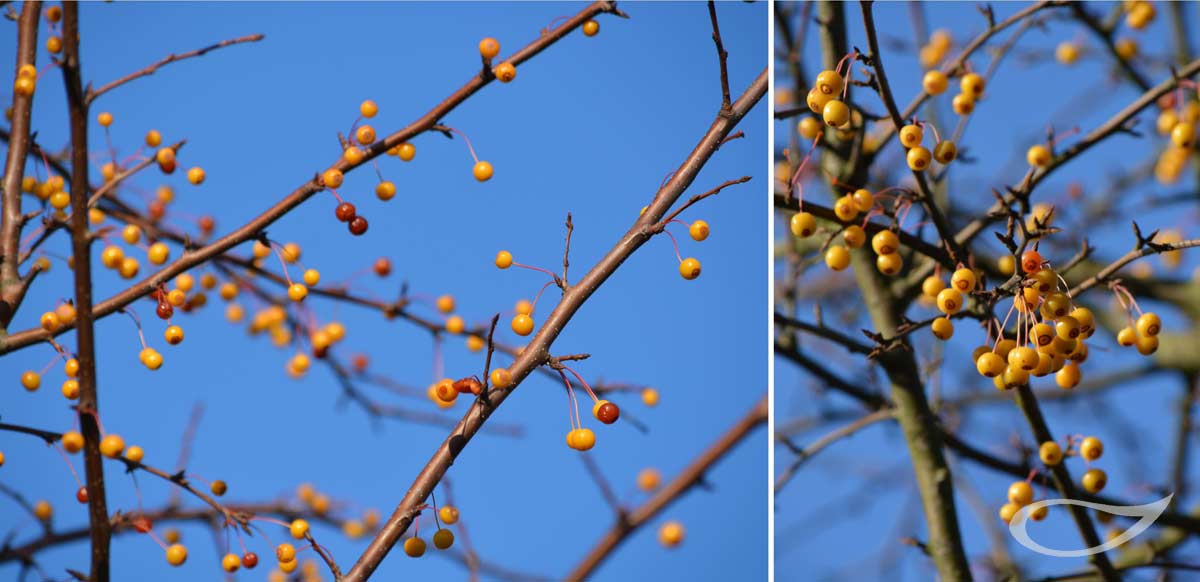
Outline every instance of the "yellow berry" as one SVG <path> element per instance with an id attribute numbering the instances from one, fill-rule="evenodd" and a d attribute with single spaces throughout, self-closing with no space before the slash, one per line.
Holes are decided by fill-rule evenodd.
<path id="1" fill-rule="evenodd" d="M 693 280 L 700 276 L 701 271 L 701 267 L 700 263 L 697 259 L 689 257 L 680 262 L 679 270 L 682 277 L 687 280 Z"/>

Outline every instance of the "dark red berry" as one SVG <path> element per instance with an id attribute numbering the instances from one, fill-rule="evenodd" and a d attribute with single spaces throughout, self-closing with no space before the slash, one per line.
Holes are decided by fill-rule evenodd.
<path id="1" fill-rule="evenodd" d="M 314 358 L 323 359 L 327 357 L 328 347 L 323 347 L 321 348 L 313 348 L 313 354 Z"/>
<path id="2" fill-rule="evenodd" d="M 206 234 L 210 234 L 214 230 L 215 226 L 215 221 L 213 217 L 208 215 L 202 216 L 199 220 L 199 226 L 202 232 Z"/>
<path id="3" fill-rule="evenodd" d="M 385 277 L 390 274 L 392 267 L 391 262 L 387 258 L 381 257 L 374 264 L 373 269 L 376 274 L 381 277 Z"/>
<path id="4" fill-rule="evenodd" d="M 166 206 L 161 200 L 154 200 L 148 204 L 148 215 L 151 220 L 155 221 L 159 221 L 165 216 Z"/>
<path id="5" fill-rule="evenodd" d="M 156 311 L 159 318 L 164 320 L 168 319 L 173 316 L 174 312 L 174 307 L 164 301 L 159 303 Z"/>
<path id="6" fill-rule="evenodd" d="M 356 216 L 356 209 L 353 204 L 346 202 L 342 202 L 335 208 L 335 214 L 338 220 L 344 222 L 351 222 Z"/>
<path id="7" fill-rule="evenodd" d="M 612 424 L 618 420 L 620 415 L 620 411 L 618 406 L 611 402 L 607 402 L 599 407 L 597 414 L 598 419 L 605 424 Z"/>
<path id="8" fill-rule="evenodd" d="M 256 567 L 258 563 L 258 555 L 252 552 L 248 552 L 243 555 L 242 560 L 242 565 L 247 569 L 252 569 Z"/>
<path id="9" fill-rule="evenodd" d="M 354 357 L 353 364 L 356 372 L 363 373 L 367 368 L 369 364 L 369 358 L 364 354 L 358 354 Z"/>
<path id="10" fill-rule="evenodd" d="M 356 236 L 364 234 L 368 228 L 368 222 L 363 216 L 356 216 L 349 222 L 349 229 L 352 234 Z"/>
<path id="11" fill-rule="evenodd" d="M 77 491 L 76 496 L 77 500 L 82 504 L 88 503 L 88 493 L 86 487 L 80 487 Z"/>

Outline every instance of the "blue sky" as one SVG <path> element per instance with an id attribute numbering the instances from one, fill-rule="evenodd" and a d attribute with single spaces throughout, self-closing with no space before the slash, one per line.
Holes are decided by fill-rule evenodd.
<path id="1" fill-rule="evenodd" d="M 380 158 L 381 171 L 400 191 L 388 204 L 375 199 L 370 171 L 350 175 L 341 191 L 372 223 L 365 237 L 351 237 L 333 217 L 333 197 L 322 193 L 268 230 L 273 239 L 300 243 L 305 266 L 319 268 L 325 281 L 342 280 L 386 255 L 396 271 L 387 281 L 368 275 L 355 279 L 355 289 L 381 297 L 396 294 L 401 277 L 420 295 L 453 294 L 468 323 L 480 323 L 536 292 L 544 280 L 537 273 L 492 267 L 496 251 L 508 248 L 520 262 L 553 268 L 561 262 L 564 215 L 574 213 L 572 272 L 580 274 L 606 252 L 707 128 L 720 102 L 717 67 L 704 4 L 621 4 L 633 19 L 600 18 L 601 33 L 590 39 L 577 32 L 522 67 L 514 84 L 490 86 L 443 120 L 469 136 L 478 154 L 496 167 L 491 182 L 476 183 L 465 145 L 436 135 L 419 136 L 415 162 Z M 134 153 L 147 129 L 159 129 L 167 143 L 186 137 L 180 167 L 203 166 L 209 178 L 200 188 L 186 184 L 181 171 L 164 180 L 179 192 L 167 221 L 181 226 L 202 213 L 214 214 L 221 234 L 262 211 L 339 155 L 334 134 L 349 129 L 364 98 L 380 103 L 373 125 L 384 135 L 418 117 L 477 72 L 479 39 L 497 37 L 505 55 L 525 45 L 556 17 L 575 13 L 582 4 L 191 4 L 86 4 L 81 10 L 85 80 L 102 84 L 168 54 L 259 31 L 267 39 L 168 67 L 98 99 L 92 111 L 113 113 L 112 141 L 123 157 Z M 699 244 L 678 229 L 683 252 L 703 261 L 704 275 L 684 282 L 666 237 L 647 245 L 583 308 L 554 346 L 559 353 L 588 352 L 593 358 L 574 367 L 586 378 L 654 385 L 663 395 L 653 410 L 626 396 L 619 404 L 652 428 L 644 435 L 626 423 L 599 429 L 594 457 L 619 492 L 632 492 L 637 470 L 652 465 L 673 476 L 766 391 L 766 226 L 761 195 L 767 184 L 767 106 L 760 104 L 742 124 L 747 137 L 722 149 L 696 181 L 697 192 L 745 174 L 755 179 L 684 213 L 685 220 L 707 219 L 714 233 Z M 148 463 L 171 469 L 193 404 L 206 406 L 189 471 L 230 482 L 229 501 L 275 500 L 307 481 L 357 512 L 371 506 L 389 514 L 446 429 L 367 419 L 358 408 L 340 405 L 334 377 L 319 365 L 301 382 L 285 378 L 285 352 L 226 323 L 215 301 L 198 313 L 175 318 L 188 335 L 181 347 L 167 347 L 148 301 L 134 306 L 167 364 L 153 374 L 137 363 L 138 340 L 129 318 L 115 315 L 98 323 L 102 421 L 108 430 L 146 448 Z M 524 437 L 476 439 L 450 472 L 462 517 L 481 556 L 500 565 L 557 577 L 567 572 L 611 524 L 611 513 L 563 436 L 568 428 L 561 385 L 538 377 L 526 383 L 492 420 L 524 427 Z M 762 429 L 708 475 L 713 491 L 690 494 L 622 547 L 594 579 L 762 579 L 766 574 L 768 437 Z M 362 309 L 309 298 L 320 320 L 342 320 L 349 331 L 342 353 L 368 353 L 374 371 L 422 388 L 431 381 L 432 344 L 427 334 L 402 321 L 388 322 Z M 57 453 L 26 437 L 0 433 L 2 483 L 56 505 L 55 527 L 72 528 L 86 523 L 85 508 L 74 501 L 75 483 Z M 3 420 L 54 430 L 70 429 L 73 416 L 57 390 L 64 377 L 57 364 L 36 394 L 18 388 L 21 371 L 42 368 L 54 353 L 40 344 L 0 359 L 0 376 L 11 380 L 0 399 Z M 213 580 L 220 554 L 203 527 L 182 530 L 192 555 L 184 569 L 170 570 L 152 540 L 127 534 L 114 543 L 114 579 Z M 766 66 L 767 5 L 732 3 L 719 6 L 734 91 L 742 89 Z M 64 99 L 57 71 L 39 83 L 33 122 L 42 144 L 55 151 L 67 142 Z M 59 260 L 31 293 L 13 329 L 33 327 L 39 314 L 70 293 L 69 271 Z M 378 578 L 465 579 L 462 568 L 439 558 L 409 559 L 397 552 L 378 570 Z M 86 543 L 38 554 L 53 576 L 87 567 Z M 444 350 L 448 376 L 480 373 L 483 359 L 455 339 Z M 137 505 L 133 482 L 108 462 L 109 507 L 128 511 Z M 316 535 L 347 568 L 367 544 L 318 527 Z M 0 531 L 19 530 L 18 540 L 36 535 L 37 527 L 9 499 L 2 499 Z M 654 532 L 666 518 L 684 522 L 689 538 L 674 552 L 659 547 Z M 142 503 L 151 508 L 167 500 L 168 485 L 140 475 Z M 134 180 L 127 199 L 153 191 L 165 178 L 152 170 Z M 98 274 L 98 298 L 125 288 L 115 273 Z M 424 410 L 433 405 L 367 388 L 378 399 Z M 0 62 L 13 62 L 15 28 L 9 23 Z M 92 148 L 103 152 L 105 139 L 93 122 Z M 65 238 L 45 248 L 65 256 Z M 260 540 L 253 548 L 264 558 L 272 551 Z M 263 566 L 240 579 L 265 578 Z M 0 576 L 16 574 L 12 564 L 0 567 Z"/>
<path id="2" fill-rule="evenodd" d="M 776 571 L 781 580 L 833 578 L 851 575 L 861 578 L 930 579 L 934 572 L 920 552 L 896 542 L 907 535 L 926 539 L 923 517 L 902 435 L 895 424 L 878 424 L 824 451 L 776 498 Z M 975 163 L 956 163 L 951 173 L 951 198 L 956 208 L 983 209 L 994 201 L 988 189 L 1016 183 L 1025 172 L 1024 151 L 1044 138 L 1047 122 L 1060 133 L 1077 125 L 1085 132 L 1106 120 L 1140 93 L 1126 85 L 1113 89 L 1105 85 L 1111 61 L 1084 27 L 1061 17 L 1027 33 L 1019 45 L 1023 50 L 1004 61 L 958 145 Z M 1127 384 L 1102 398 L 1043 405 L 1053 432 L 1101 436 L 1109 446 L 1097 465 L 1109 472 L 1106 494 L 1142 504 L 1159 498 L 1144 485 L 1166 481 L 1181 383 L 1175 375 L 1156 375 Z M 1134 240 L 1127 219 L 1136 218 L 1144 230 L 1177 228 L 1189 239 L 1198 236 L 1196 206 L 1147 207 L 1146 196 L 1195 191 L 1195 166 L 1190 166 L 1183 179 L 1170 187 L 1146 180 L 1114 203 L 1115 221 L 1086 223 L 1079 203 L 1065 203 L 1067 184 L 1078 183 L 1093 199 L 1117 173 L 1153 157 L 1164 142 L 1153 130 L 1156 111 L 1139 116 L 1146 138 L 1116 136 L 1055 173 L 1034 195 L 1034 201 L 1058 201 L 1062 226 L 1077 234 L 1082 227 L 1105 263 L 1130 249 Z M 995 514 L 1012 479 L 963 461 L 952 466 L 976 490 L 983 505 L 978 514 L 960 486 L 956 504 L 970 557 L 980 558 L 989 547 L 979 520 L 993 526 L 1000 523 Z M 855 404 L 842 396 L 814 397 L 815 383 L 784 359 L 776 359 L 776 423 L 826 410 L 855 409 Z M 1027 424 L 1015 405 L 1007 402 L 981 409 L 961 421 L 968 440 L 986 450 L 1011 457 L 1011 439 L 1030 440 Z M 941 386 L 947 397 L 995 390 L 969 367 L 969 350 L 983 341 L 982 331 L 962 323 L 945 354 Z M 938 3 L 925 6 L 929 27 L 954 31 L 956 51 L 986 27 L 974 3 Z M 890 82 L 902 108 L 919 91 L 921 75 L 914 53 L 889 50 L 885 59 Z M 1092 341 L 1092 357 L 1085 368 L 1085 378 L 1139 364 L 1139 356 L 1116 346 L 1111 335 L 1101 334 Z M 877 3 L 875 13 L 885 48 L 893 39 L 913 44 L 909 3 Z M 1063 549 L 1079 547 L 1078 533 L 1065 513 L 1052 511 L 1050 519 L 1029 529 L 1033 538 L 1046 546 Z M 1157 20 L 1145 31 L 1119 33 L 1137 39 L 1144 54 L 1160 57 L 1171 53 L 1168 9 L 1160 2 Z M 1008 551 L 1036 576 L 1079 570 L 1083 560 L 1044 558 L 1009 540 Z M 845 376 L 866 381 L 859 361 L 846 357 L 843 350 L 811 341 L 807 345 Z M 1057 44 L 1063 40 L 1083 41 L 1085 55 L 1070 69 L 1048 59 Z M 858 4 L 848 4 L 849 43 L 866 49 Z M 1161 276 L 1189 278 L 1200 263 L 1193 252 L 1176 272 L 1167 272 L 1157 258 L 1147 261 Z M 803 51 L 808 73 L 814 76 L 821 70 L 815 29 Z M 1162 313 L 1168 329 L 1180 330 L 1188 323 L 1166 307 L 1147 302 L 1141 306 Z M 948 94 L 937 101 L 942 136 L 954 131 Z M 918 335 L 915 349 L 925 363 L 938 353 L 928 332 Z M 799 434 L 797 443 L 807 444 L 847 420 Z M 775 123 L 776 147 L 783 147 L 795 120 Z M 995 3 L 997 21 L 1007 18 L 1027 3 Z M 885 113 L 879 99 L 860 90 L 857 94 L 869 111 Z M 1068 246 L 1042 252 L 1053 262 L 1063 263 L 1073 252 Z M 1138 62 L 1155 84 L 1166 77 L 1165 69 Z M 809 184 L 804 193 L 821 202 L 830 200 L 823 188 Z M 881 162 L 896 167 L 903 164 L 893 143 Z M 1002 248 L 988 233 L 981 248 L 994 255 Z M 1195 562 L 1194 541 L 1175 556 Z M 805 280 L 827 277 L 823 264 L 805 274 Z M 915 306 L 908 314 L 915 319 L 930 317 L 930 309 Z M 1108 305 L 1103 290 L 1088 293 L 1093 304 Z M 786 467 L 791 456 L 780 446 L 776 470 Z M 849 272 L 832 279 L 831 284 L 855 285 Z M 869 325 L 850 316 L 845 329 L 854 330 Z M 1091 10 L 1106 14 L 1110 4 L 1092 3 Z M 973 58 L 976 69 L 987 67 L 988 57 Z M 1194 447 L 1188 477 L 1197 477 Z M 1069 465 L 1076 478 L 1083 472 L 1078 460 Z M 776 220 L 776 233 L 787 233 L 786 223 Z M 1118 431 L 1118 417 L 1135 430 Z M 1053 387 L 1053 380 L 1040 380 L 1034 388 Z M 1191 508 L 1194 497 L 1175 507 Z M 1195 6 L 1188 6 L 1190 18 L 1195 21 Z"/>

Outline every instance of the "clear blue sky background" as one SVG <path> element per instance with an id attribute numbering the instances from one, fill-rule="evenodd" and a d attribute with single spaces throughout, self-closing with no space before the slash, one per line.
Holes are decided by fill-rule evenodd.
<path id="1" fill-rule="evenodd" d="M 355 288 L 382 296 L 395 295 L 402 276 L 417 294 L 453 293 L 468 322 L 482 322 L 536 292 L 544 278 L 523 270 L 498 271 L 492 264 L 496 251 L 508 248 L 521 262 L 553 268 L 561 262 L 564 215 L 574 212 L 572 271 L 578 277 L 609 249 L 706 130 L 720 104 L 717 66 L 704 4 L 622 4 L 632 20 L 603 17 L 597 38 L 575 33 L 521 68 L 514 84 L 490 86 L 443 120 L 468 134 L 481 157 L 495 165 L 495 179 L 477 184 L 464 143 L 434 134 L 417 137 L 415 162 L 380 158 L 382 171 L 400 190 L 389 204 L 375 200 L 371 172 L 352 173 L 342 191 L 371 220 L 370 233 L 355 239 L 333 218 L 333 197 L 322 193 L 270 229 L 272 239 L 301 243 L 305 265 L 321 269 L 325 281 L 341 280 L 387 255 L 398 273 L 384 281 L 365 275 Z M 148 193 L 165 181 L 180 193 L 169 223 L 212 212 L 221 234 L 262 211 L 339 155 L 334 132 L 347 130 L 367 97 L 381 105 L 374 126 L 385 135 L 423 114 L 479 70 L 478 40 L 494 35 L 507 55 L 532 40 L 557 16 L 574 14 L 583 4 L 277 4 L 86 4 L 81 10 L 85 78 L 100 85 L 162 56 L 257 31 L 267 39 L 171 66 L 98 99 L 93 110 L 114 113 L 113 142 L 123 156 L 135 153 L 147 129 L 158 128 L 168 143 L 186 137 L 180 167 L 203 165 L 209 178 L 200 188 L 151 171 L 133 181 Z M 731 178 L 752 174 L 754 181 L 701 204 L 683 217 L 708 219 L 714 234 L 701 245 L 682 235 L 683 252 L 701 259 L 705 274 L 693 283 L 680 279 L 669 239 L 653 240 L 588 302 L 555 345 L 555 351 L 593 354 L 575 368 L 587 378 L 648 384 L 661 389 L 662 403 L 652 410 L 629 396 L 619 402 L 652 428 L 643 435 L 628 424 L 599 428 L 594 457 L 619 492 L 632 492 L 637 470 L 654 465 L 670 478 L 747 410 L 767 389 L 765 219 L 767 105 L 759 105 L 743 124 L 747 137 L 722 149 L 696 181 L 696 193 Z M 102 419 L 106 428 L 147 449 L 146 462 L 171 469 L 193 403 L 207 406 L 189 471 L 230 482 L 230 502 L 279 499 L 307 480 L 356 511 L 375 506 L 388 515 L 447 430 L 390 421 L 372 424 L 358 408 L 340 406 L 334 377 L 319 365 L 301 382 L 286 379 L 283 365 L 289 355 L 225 322 L 220 304 L 177 319 L 188 334 L 182 347 L 166 347 L 150 302 L 135 304 L 166 364 L 153 374 L 137 362 L 138 341 L 128 317 L 110 317 L 98 324 Z M 568 424 L 561 385 L 538 376 L 524 385 L 493 419 L 525 427 L 524 438 L 477 438 L 450 472 L 465 523 L 482 557 L 511 568 L 562 576 L 612 524 L 611 513 L 577 457 L 563 442 Z M 711 492 L 693 492 L 621 547 L 595 579 L 763 579 L 766 573 L 768 436 L 762 429 L 710 473 Z M 432 380 L 430 337 L 404 321 L 386 322 L 372 312 L 309 298 L 323 322 L 336 315 L 350 330 L 341 353 L 366 352 L 374 370 L 423 388 Z M 0 433 L 3 483 L 56 505 L 56 528 L 86 525 L 85 507 L 73 501 L 76 486 L 58 454 L 29 437 Z M 0 359 L 0 376 L 10 380 L 0 402 L 3 420 L 56 430 L 70 429 L 74 418 L 57 390 L 64 377 L 57 364 L 34 395 L 17 385 L 22 370 L 42 367 L 54 353 L 43 344 Z M 125 534 L 114 543 L 114 579 L 213 580 L 220 555 L 204 528 L 185 527 L 191 557 L 185 568 L 170 569 L 151 539 Z M 766 66 L 767 5 L 732 3 L 719 6 L 734 91 L 742 89 Z M 39 83 L 34 122 L 41 143 L 55 151 L 67 142 L 62 78 L 55 70 Z M 378 571 L 378 579 L 465 579 L 465 569 L 438 557 L 410 560 L 397 550 Z M 57 260 L 53 271 L 36 284 L 13 328 L 32 327 L 38 314 L 69 294 L 69 271 Z M 69 568 L 87 571 L 87 545 L 80 542 L 37 556 L 54 577 Z M 134 483 L 109 461 L 109 508 L 129 511 L 136 506 Z M 481 373 L 483 360 L 454 339 L 445 349 L 448 376 Z M 367 544 L 318 527 L 317 536 L 347 568 Z M 8 499 L 0 500 L 0 531 L 19 530 L 18 541 L 37 535 L 37 526 Z M 674 552 L 657 545 L 656 529 L 667 518 L 684 522 L 689 538 Z M 141 475 L 141 499 L 151 508 L 167 500 L 168 485 Z M 111 271 L 98 274 L 97 297 L 105 298 L 126 286 Z M 15 26 L 5 22 L 0 62 L 14 62 Z M 424 410 L 434 408 L 427 400 L 402 400 L 374 388 L 374 397 Z M 102 152 L 105 138 L 93 121 L 92 146 Z M 265 559 L 273 551 L 258 540 L 253 547 Z M 269 566 L 238 578 L 263 579 Z M 66 255 L 59 241 L 46 248 Z M 549 313 L 549 292 L 538 312 Z"/>
<path id="2" fill-rule="evenodd" d="M 930 580 L 934 573 L 924 555 L 897 542 L 905 535 L 928 539 L 903 437 L 895 424 L 880 424 L 830 448 L 811 461 L 776 500 L 776 571 L 781 581 L 836 578 Z M 1112 61 L 1083 27 L 1062 17 L 1024 35 L 1022 50 L 1006 59 L 972 118 L 959 148 L 976 161 L 972 164 L 956 163 L 951 175 L 951 200 L 958 209 L 983 209 L 994 201 L 988 189 L 1018 182 L 1025 171 L 1024 151 L 1043 138 L 1048 122 L 1061 132 L 1077 125 L 1085 132 L 1106 120 L 1140 93 L 1126 84 L 1112 90 L 1106 83 Z M 1108 471 L 1110 482 L 1104 493 L 1139 504 L 1159 499 L 1143 485 L 1166 482 L 1181 386 L 1176 376 L 1160 375 L 1130 383 L 1101 399 L 1078 399 L 1043 406 L 1054 433 L 1095 434 L 1109 445 L 1098 466 Z M 1154 157 L 1165 141 L 1154 133 L 1155 111 L 1139 116 L 1146 138 L 1114 137 L 1054 174 L 1035 194 L 1034 201 L 1058 201 L 1060 224 L 1077 233 L 1083 220 L 1080 204 L 1063 204 L 1067 185 L 1075 181 L 1092 197 L 1108 185 L 1111 176 Z M 1199 235 L 1195 203 L 1151 210 L 1139 202 L 1147 196 L 1196 190 L 1195 165 L 1191 165 L 1177 184 L 1163 187 L 1150 179 L 1117 200 L 1114 221 L 1090 224 L 1086 233 L 1101 260 L 1109 261 L 1133 246 L 1128 219 L 1136 218 L 1145 230 L 1176 227 L 1189 239 Z M 983 505 L 978 514 L 960 487 L 957 505 L 969 555 L 983 557 L 989 546 L 979 520 L 991 527 L 1001 524 L 995 515 L 1013 478 L 961 461 L 952 467 L 978 491 Z M 814 381 L 782 358 L 776 360 L 777 424 L 826 409 L 854 409 L 855 403 L 842 396 L 814 397 Z M 983 408 L 963 420 L 968 441 L 999 455 L 1012 456 L 1011 439 L 1030 440 L 1028 427 L 1016 406 L 1006 402 Z M 940 372 L 946 397 L 995 390 L 969 366 L 970 349 L 983 342 L 982 332 L 972 325 L 960 324 Z M 986 26 L 974 2 L 925 5 L 929 27 L 953 30 L 957 51 Z M 891 85 L 902 107 L 920 90 L 921 72 L 914 53 L 889 50 L 885 60 Z M 1127 349 L 1118 349 L 1112 336 L 1101 332 L 1093 340 L 1084 378 L 1138 364 L 1141 358 Z M 1046 546 L 1063 549 L 1080 548 L 1078 534 L 1066 513 L 1054 509 L 1049 520 L 1029 527 L 1033 538 Z M 883 40 L 914 41 L 908 3 L 878 3 L 874 10 Z M 1131 33 L 1146 54 L 1157 58 L 1171 54 L 1167 6 L 1158 2 L 1158 19 L 1147 30 Z M 1042 557 L 1009 540 L 1009 552 L 1037 576 L 1079 570 L 1083 560 Z M 843 375 L 866 383 L 860 361 L 847 358 L 843 350 L 809 340 L 808 349 L 826 359 Z M 1082 41 L 1086 51 L 1076 66 L 1067 68 L 1047 58 L 1064 39 Z M 851 46 L 867 49 L 858 3 L 846 5 Z M 956 85 L 937 101 L 939 130 L 948 135 L 957 119 L 948 108 Z M 821 71 L 816 32 L 812 27 L 803 55 L 809 76 Z M 1160 276 L 1189 277 L 1200 262 L 1193 252 L 1176 273 L 1165 272 L 1157 258 L 1149 261 Z M 937 353 L 929 333 L 917 334 L 916 351 L 926 363 Z M 1146 303 L 1164 316 L 1168 330 L 1181 328 L 1187 323 L 1164 306 Z M 878 98 L 861 89 L 857 97 L 870 112 L 886 113 Z M 1167 76 L 1165 69 L 1140 60 L 1138 65 L 1155 84 Z M 1022 8 L 1027 3 L 994 3 L 998 22 Z M 795 120 L 776 123 L 776 147 L 784 147 Z M 1052 262 L 1065 262 L 1073 250 L 1042 246 Z M 799 444 L 809 443 L 837 424 L 807 432 L 795 438 Z M 804 193 L 818 201 L 830 200 L 823 188 L 810 184 Z M 881 163 L 904 167 L 893 143 Z M 1175 557 L 1195 563 L 1196 546 L 1192 541 Z M 995 256 L 1002 247 L 987 233 L 982 248 Z M 1113 420 L 1121 417 L 1137 430 L 1132 435 L 1116 430 Z M 931 309 L 915 306 L 908 314 L 916 320 L 931 316 Z M 776 472 L 786 467 L 791 456 L 779 446 Z M 1089 293 L 1091 302 L 1106 306 L 1105 290 Z M 809 280 L 827 276 L 823 264 L 804 275 Z M 1106 15 L 1112 4 L 1090 3 L 1092 11 Z M 971 61 L 981 70 L 990 59 L 982 54 Z M 1076 478 L 1084 471 L 1075 459 L 1068 465 Z M 1188 477 L 1198 476 L 1194 447 Z M 1035 388 L 1054 387 L 1052 378 L 1035 381 Z M 776 220 L 775 232 L 783 237 L 787 223 Z M 1191 497 L 1173 507 L 1189 509 L 1196 499 Z M 849 271 L 836 279 L 853 288 Z M 863 321 L 850 321 L 847 330 L 869 326 Z M 1023 58 L 1031 51 L 1041 56 L 1035 63 Z M 1195 22 L 1196 6 L 1188 6 L 1188 18 Z"/>

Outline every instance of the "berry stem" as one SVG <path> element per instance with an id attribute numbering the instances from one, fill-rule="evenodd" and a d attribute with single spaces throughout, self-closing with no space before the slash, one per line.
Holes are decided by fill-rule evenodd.
<path id="1" fill-rule="evenodd" d="M 82 487 L 83 485 L 67 454 L 60 445 L 56 443 L 54 447 L 60 454 L 68 467 L 78 487 Z"/>
<path id="2" fill-rule="evenodd" d="M 457 135 L 461 136 L 464 140 L 467 146 L 471 156 L 476 164 L 479 160 L 468 137 L 462 132 L 452 127 L 447 126 L 447 130 Z"/>
<path id="3" fill-rule="evenodd" d="M 677 241 L 672 233 L 664 229 L 663 232 L 665 234 L 669 237 L 672 243 L 678 261 L 681 263 L 683 262 L 679 249 Z"/>
<path id="4" fill-rule="evenodd" d="M 579 382 L 584 387 L 586 391 L 594 402 L 598 402 L 600 400 L 597 396 L 586 381 L 575 371 L 569 367 L 565 366 L 563 367 L 572 374 Z"/>

